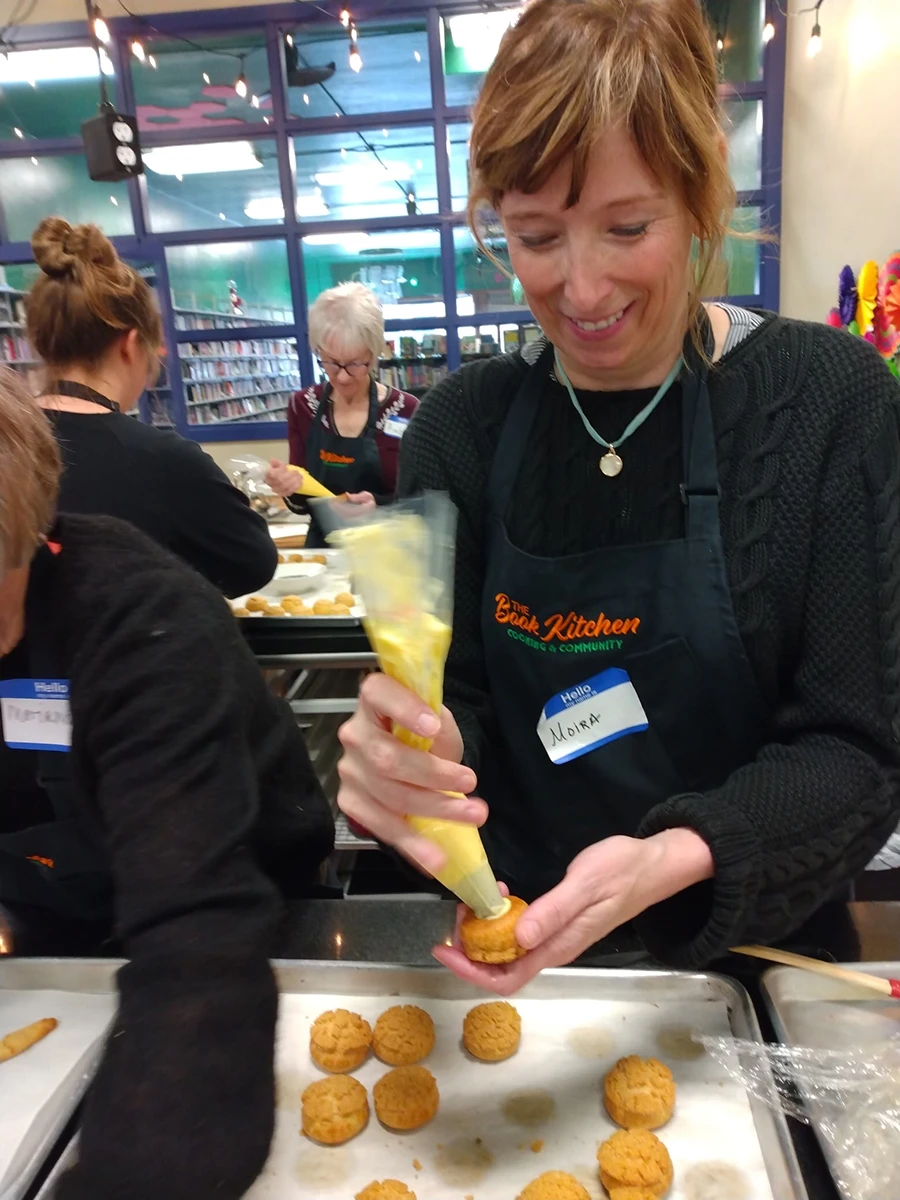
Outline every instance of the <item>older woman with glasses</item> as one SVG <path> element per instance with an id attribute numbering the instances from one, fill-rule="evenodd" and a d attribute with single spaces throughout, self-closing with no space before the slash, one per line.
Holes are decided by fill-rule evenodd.
<path id="1" fill-rule="evenodd" d="M 289 463 L 307 468 L 311 475 L 335 494 L 344 495 L 353 503 L 372 505 L 392 501 L 396 487 L 400 441 L 419 402 L 413 396 L 375 381 L 375 374 L 384 343 L 384 321 L 381 306 L 374 294 L 361 283 L 348 282 L 321 293 L 309 310 L 309 338 L 327 382 L 296 393 L 288 410 Z M 303 500 L 294 494 L 298 474 L 279 460 L 272 460 L 266 482 L 296 510 L 303 510 Z M 307 545 L 323 545 L 322 535 L 313 519 Z"/>

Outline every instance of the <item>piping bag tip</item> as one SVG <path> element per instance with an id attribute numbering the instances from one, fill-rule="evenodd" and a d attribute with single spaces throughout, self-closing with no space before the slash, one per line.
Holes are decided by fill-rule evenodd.
<path id="1" fill-rule="evenodd" d="M 455 881 L 451 889 L 465 905 L 471 909 L 477 918 L 491 920 L 499 918 L 509 910 L 510 902 L 501 893 L 489 864 L 485 862 L 465 876 Z"/>

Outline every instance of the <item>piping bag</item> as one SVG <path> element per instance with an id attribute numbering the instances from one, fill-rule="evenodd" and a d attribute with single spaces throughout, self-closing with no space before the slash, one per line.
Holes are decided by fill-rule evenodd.
<path id="1" fill-rule="evenodd" d="M 366 614 L 362 620 L 382 671 L 419 696 L 437 714 L 441 712 L 445 664 L 452 636 L 452 577 L 455 552 L 456 511 L 447 497 L 434 492 L 417 499 L 363 513 L 353 505 L 314 502 L 317 519 L 329 535 L 327 541 L 347 553 L 355 591 L 362 597 Z M 407 815 L 406 820 L 418 832 L 434 841 L 446 853 L 446 866 L 434 876 L 481 918 L 497 918 L 507 911 L 510 903 L 500 893 L 477 827 L 465 823 Z M 392 733 L 406 745 L 428 752 L 433 741 L 395 724 Z"/>
<path id="2" fill-rule="evenodd" d="M 305 469 L 294 464 L 288 464 L 290 469 L 298 473 L 301 477 L 297 489 L 297 493 L 305 496 L 330 499 L 335 498 L 334 494 L 320 483 Z"/>

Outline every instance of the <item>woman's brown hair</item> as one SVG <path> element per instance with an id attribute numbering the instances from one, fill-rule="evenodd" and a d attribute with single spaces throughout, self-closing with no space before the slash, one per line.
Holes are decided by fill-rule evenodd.
<path id="1" fill-rule="evenodd" d="M 58 446 L 47 418 L 14 372 L 0 366 L 0 574 L 28 563 L 41 537 L 48 529 L 54 513 L 61 467 Z"/>
<path id="2" fill-rule="evenodd" d="M 135 329 L 150 354 L 155 354 L 162 341 L 161 319 L 150 287 L 139 273 L 120 259 L 109 239 L 95 225 L 85 224 L 73 227 L 61 217 L 48 217 L 39 224 L 30 241 L 35 259 L 42 273 L 27 297 L 26 314 L 28 338 L 39 357 L 54 368 L 81 362 L 95 364 L 121 335 Z"/>
<path id="3" fill-rule="evenodd" d="M 692 326 L 696 320 L 705 284 L 719 258 L 734 207 L 735 192 L 727 167 L 717 90 L 718 74 L 712 34 L 697 0 L 532 0 L 502 41 L 474 109 L 469 153 L 473 176 L 468 203 L 469 222 L 484 251 L 478 212 L 486 206 L 497 209 L 507 191 L 536 192 L 563 164 L 571 162 L 570 206 L 577 202 L 583 188 L 589 154 L 598 137 L 618 126 L 629 131 L 648 166 L 664 184 L 675 187 L 696 223 L 699 252 L 696 280 L 691 296 Z"/>

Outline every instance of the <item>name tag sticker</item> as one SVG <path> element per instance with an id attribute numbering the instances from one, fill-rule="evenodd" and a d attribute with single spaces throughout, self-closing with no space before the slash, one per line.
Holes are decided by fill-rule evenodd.
<path id="1" fill-rule="evenodd" d="M 537 727 L 538 736 L 550 759 L 557 766 L 574 760 L 613 740 L 646 730 L 649 724 L 638 695 L 626 671 L 619 668 L 611 668 L 553 697 L 545 705 Z"/>
<path id="2" fill-rule="evenodd" d="M 409 423 L 409 419 L 395 416 L 385 420 L 383 428 L 385 435 L 400 439 L 405 432 Z"/>
<path id="3" fill-rule="evenodd" d="M 65 680 L 29 679 L 0 680 L 0 722 L 5 743 L 11 749 L 67 752 L 71 749 L 72 723 L 69 701 L 69 683 Z"/>

